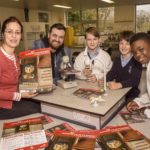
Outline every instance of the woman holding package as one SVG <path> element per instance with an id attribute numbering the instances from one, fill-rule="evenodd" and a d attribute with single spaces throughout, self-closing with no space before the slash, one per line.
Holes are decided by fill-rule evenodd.
<path id="1" fill-rule="evenodd" d="M 37 93 L 31 93 L 26 92 L 22 93 L 19 93 L 18 88 L 20 72 L 19 61 L 16 56 L 14 50 L 15 52 L 15 48 L 19 45 L 21 38 L 22 33 L 23 31 L 23 27 L 20 21 L 15 17 L 9 17 L 3 22 L 2 29 L 3 41 L 0 47 L 0 119 L 9 119 L 26 115 L 38 112 L 40 112 L 40 104 L 32 101 L 31 100 L 23 99 L 21 98 L 31 98 L 37 95 Z"/>

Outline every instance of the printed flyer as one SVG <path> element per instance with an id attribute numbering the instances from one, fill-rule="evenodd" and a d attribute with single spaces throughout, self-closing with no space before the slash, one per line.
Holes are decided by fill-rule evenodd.
<path id="1" fill-rule="evenodd" d="M 21 52 L 19 54 L 20 59 L 21 63 L 21 81 L 19 87 L 20 91 L 28 91 L 42 93 L 46 93 L 51 91 L 52 89 L 53 81 L 52 74 L 52 70 L 50 52 L 50 48 L 42 48 L 44 49 L 29 50 Z"/>
<path id="2" fill-rule="evenodd" d="M 52 140 L 49 141 L 49 146 L 44 150 L 94 150 L 95 147 L 97 134 L 94 132 L 90 132 L 85 130 L 81 131 L 61 131 L 59 130 L 54 132 L 54 137 L 53 135 Z"/>
<path id="3" fill-rule="evenodd" d="M 17 121 L 13 122 L 4 123 L 3 125 L 3 129 L 2 136 L 0 144 L 0 149 L 7 150 L 15 149 L 20 150 L 41 149 L 40 148 L 48 147 L 46 146 L 48 145 L 44 129 L 43 128 L 43 119 L 45 123 L 50 122 L 48 123 L 52 122 L 52 119 L 45 115 L 43 115 L 39 117 L 22 120 Z"/>
<path id="4" fill-rule="evenodd" d="M 150 150 L 150 143 L 148 139 L 138 131 L 133 129 L 129 126 L 127 125 L 123 125 L 125 126 L 113 126 L 103 129 L 99 131 L 99 135 L 97 139 L 97 141 L 102 149 L 103 150 Z"/>

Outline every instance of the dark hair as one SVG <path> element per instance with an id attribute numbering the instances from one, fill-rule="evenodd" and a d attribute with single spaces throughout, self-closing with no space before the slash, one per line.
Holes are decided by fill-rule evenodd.
<path id="1" fill-rule="evenodd" d="M 121 33 L 120 31 L 119 40 L 119 41 L 124 40 L 128 41 L 129 42 L 131 38 L 134 34 L 134 32 L 132 31 L 122 31 Z"/>
<path id="2" fill-rule="evenodd" d="M 148 33 L 143 32 L 139 32 L 139 33 L 134 34 L 130 40 L 130 44 L 134 43 L 136 41 L 141 40 L 145 41 L 150 44 L 150 35 L 146 34 Z"/>
<path id="3" fill-rule="evenodd" d="M 149 34 L 150 36 L 150 30 L 146 32 L 148 33 L 146 34 Z"/>
<path id="4" fill-rule="evenodd" d="M 86 29 L 85 33 L 85 37 L 86 39 L 86 34 L 89 33 L 96 37 L 100 38 L 100 34 L 96 28 L 94 27 L 90 27 Z"/>
<path id="5" fill-rule="evenodd" d="M 8 18 L 3 22 L 1 33 L 3 34 L 5 31 L 7 24 L 12 23 L 10 22 L 15 22 L 19 24 L 21 28 L 21 33 L 23 33 L 23 26 L 21 22 L 20 23 L 19 19 L 15 18 L 17 17 L 12 16 Z"/>
<path id="6" fill-rule="evenodd" d="M 59 30 L 64 30 L 66 33 L 66 29 L 64 25 L 60 23 L 56 23 L 54 24 L 50 27 L 49 32 L 51 33 L 53 28 L 55 28 Z"/>

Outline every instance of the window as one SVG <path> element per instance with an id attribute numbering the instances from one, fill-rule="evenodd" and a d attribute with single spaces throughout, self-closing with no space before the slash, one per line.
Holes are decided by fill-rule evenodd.
<path id="1" fill-rule="evenodd" d="M 67 19 L 68 25 L 73 27 L 74 29 L 75 36 L 76 35 L 80 35 L 81 34 L 80 27 L 81 26 L 80 23 L 80 19 L 81 15 L 80 17 L 80 11 L 69 11 L 67 15 Z"/>
<path id="2" fill-rule="evenodd" d="M 86 29 L 91 26 L 96 27 L 98 28 L 100 32 L 107 32 L 105 33 L 111 32 L 113 31 L 114 19 L 114 9 L 113 7 L 109 7 L 109 8 L 89 9 L 81 11 L 69 11 L 67 15 L 67 21 L 68 25 L 73 27 L 75 35 L 84 35 Z"/>
<path id="3" fill-rule="evenodd" d="M 150 30 L 150 11 L 149 7 L 150 9 L 150 4 L 146 4 L 148 5 L 137 5 L 136 8 L 136 32 L 146 32 Z"/>
<path id="4" fill-rule="evenodd" d="M 95 9 L 88 9 L 86 10 L 85 10 L 80 13 L 82 13 L 81 16 L 82 14 L 81 21 L 81 34 L 84 35 L 87 28 L 93 26 L 93 27 L 97 27 L 97 10 Z"/>
<path id="5" fill-rule="evenodd" d="M 114 7 L 110 7 L 106 8 L 99 8 L 98 13 L 99 18 L 98 19 L 99 23 L 98 21 L 99 27 L 99 31 L 106 33 L 111 33 L 113 31 L 114 19 Z"/>

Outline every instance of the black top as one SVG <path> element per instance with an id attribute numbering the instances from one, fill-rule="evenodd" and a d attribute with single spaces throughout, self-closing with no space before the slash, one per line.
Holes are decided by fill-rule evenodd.
<path id="1" fill-rule="evenodd" d="M 134 57 L 132 57 L 128 63 L 123 67 L 122 68 L 121 61 L 121 57 L 117 57 L 115 60 L 111 69 L 107 74 L 107 81 L 111 81 L 115 80 L 116 82 L 120 82 L 122 84 L 123 88 L 128 87 L 133 87 L 128 93 L 126 96 L 127 99 L 132 99 L 138 96 L 140 92 L 140 89 L 139 91 L 138 86 L 140 81 L 142 70 L 142 64 L 140 64 L 140 63 L 136 61 Z"/>

